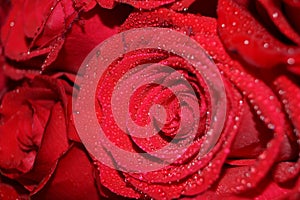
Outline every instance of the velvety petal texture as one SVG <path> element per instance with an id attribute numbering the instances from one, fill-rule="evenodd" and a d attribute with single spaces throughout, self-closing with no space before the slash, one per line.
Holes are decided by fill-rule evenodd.
<path id="1" fill-rule="evenodd" d="M 1 40 L 4 47 L 4 55 L 8 58 L 14 61 L 22 62 L 22 66 L 13 66 L 22 69 L 31 69 L 39 71 L 43 71 L 47 70 L 52 71 L 58 70 L 76 73 L 83 60 L 94 47 L 108 37 L 116 33 L 116 29 L 125 19 L 132 8 L 119 6 L 119 10 L 114 10 L 110 12 L 97 6 L 95 1 L 78 1 L 74 2 L 70 1 L 42 1 L 18 0 L 11 2 L 11 10 L 7 19 L 1 31 Z"/>
<path id="2" fill-rule="evenodd" d="M 91 192 L 88 192 L 91 198 L 97 199 L 98 195 L 96 190 L 96 186 L 92 189 L 94 184 L 93 169 L 88 156 L 82 148 L 72 144 L 68 137 L 69 117 L 68 105 L 70 101 L 71 87 L 66 80 L 66 76 L 62 76 L 57 79 L 47 76 L 36 76 L 34 79 L 24 82 L 23 85 L 5 94 L 1 104 L 0 133 L 0 168 L 3 175 L 17 181 L 25 187 L 34 199 L 36 194 L 43 199 L 49 194 L 53 193 L 47 190 L 47 184 L 50 184 L 60 189 L 64 190 L 60 185 L 60 181 L 57 182 L 54 180 L 63 178 L 72 184 L 66 187 L 71 188 L 87 197 L 88 195 L 81 192 L 87 189 L 81 188 L 75 188 L 83 183 L 80 181 L 90 181 L 91 185 L 85 184 L 88 188 L 91 188 Z M 80 167 L 73 170 L 87 173 L 88 178 L 75 172 L 69 172 L 70 175 L 79 175 L 71 178 L 65 175 L 65 164 Z M 65 159 L 74 159 L 74 164 L 68 161 L 62 161 Z M 82 158 L 80 165 L 75 163 Z M 54 196 L 60 193 L 53 191 Z"/>
<path id="3" fill-rule="evenodd" d="M 244 61 L 250 65 L 260 68 L 279 68 L 283 70 L 292 68 L 294 72 L 298 73 L 300 59 L 299 34 L 295 28 L 296 26 L 289 22 L 289 18 L 281 8 L 285 6 L 284 2 L 279 0 L 273 1 L 264 0 L 256 1 L 250 1 L 220 0 L 218 3 L 218 30 L 223 43 L 232 54 L 236 54 Z M 235 36 L 232 37 L 233 32 Z"/>

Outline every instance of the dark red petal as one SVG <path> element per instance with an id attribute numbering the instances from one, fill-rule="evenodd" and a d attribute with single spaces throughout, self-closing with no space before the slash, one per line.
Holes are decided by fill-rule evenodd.
<path id="1" fill-rule="evenodd" d="M 8 77 L 13 80 L 20 80 L 25 78 L 32 79 L 36 76 L 39 75 L 40 75 L 40 70 L 31 70 L 29 71 L 25 69 L 19 69 L 15 68 L 11 65 L 7 63 L 4 63 L 3 66 L 3 74 L 4 74 Z"/>
<path id="2" fill-rule="evenodd" d="M 74 23 L 78 18 L 78 14 L 80 10 L 89 11 L 95 6 L 95 2 L 85 1 L 76 1 L 76 3 L 71 1 L 57 1 L 45 3 L 41 1 L 37 2 L 33 2 L 27 0 L 23 9 L 24 1 L 13 1 L 12 4 L 13 9 L 10 13 L 9 17 L 2 30 L 1 38 L 4 48 L 5 55 L 11 59 L 18 61 L 24 61 L 28 62 L 31 68 L 37 68 L 40 70 L 41 64 L 43 69 L 45 68 L 55 61 L 64 43 L 67 33 Z M 26 17 L 29 12 L 29 20 L 24 21 L 24 16 Z"/>
<path id="3" fill-rule="evenodd" d="M 171 9 L 178 11 L 186 10 L 197 0 L 182 0 L 175 2 L 171 7 Z M 203 7 L 205 7 L 204 4 Z"/>
<path id="4" fill-rule="evenodd" d="M 294 142 L 294 144 L 298 146 L 298 158 L 297 162 L 287 162 L 278 164 L 274 173 L 276 181 L 281 182 L 285 182 L 295 177 L 299 176 L 300 170 L 300 152 L 299 154 L 300 145 L 299 140 L 300 142 L 300 91 L 299 86 L 294 83 L 286 76 L 282 75 L 275 80 L 274 84 L 277 90 L 284 105 L 286 111 L 294 127 L 294 133 L 296 137 L 289 138 Z"/>
<path id="5" fill-rule="evenodd" d="M 150 0 L 146 1 L 140 0 L 116 0 L 119 2 L 126 3 L 131 5 L 137 8 L 148 9 L 156 8 L 161 6 L 164 5 L 169 4 L 175 2 L 175 0 Z"/>
<path id="6" fill-rule="evenodd" d="M 283 103 L 286 111 L 287 112 L 292 123 L 295 129 L 294 132 L 297 136 L 299 136 L 300 128 L 300 90 L 299 86 L 286 76 L 282 75 L 275 80 L 274 84 Z"/>
<path id="7" fill-rule="evenodd" d="M 118 195 L 124 196 L 130 198 L 139 198 L 141 195 L 136 191 L 129 185 L 125 182 L 125 178 L 120 172 L 115 169 L 113 169 L 99 162 L 96 162 L 97 168 L 99 172 L 100 184 L 107 188 Z M 111 161 L 111 159 L 110 158 L 106 159 Z"/>
<path id="8" fill-rule="evenodd" d="M 7 184 L 1 183 L 0 181 L 0 199 L 3 200 L 15 200 L 20 198 L 20 196 L 16 190 L 11 186 Z"/>
<path id="9" fill-rule="evenodd" d="M 0 99 L 2 99 L 2 97 L 5 92 L 7 88 L 6 87 L 6 83 L 7 79 L 4 74 L 3 70 L 4 60 L 3 56 L 0 55 Z M 1 45 L 0 47 L 1 49 Z M 1 55 L 1 51 L 0 53 Z"/>
<path id="10" fill-rule="evenodd" d="M 33 89 L 28 87 L 22 87 L 6 94 L 3 98 L 2 105 L 0 109 L 1 114 L 5 117 L 9 117 L 15 114 L 20 107 L 25 104 L 28 103 L 28 100 L 44 100 L 46 104 L 50 105 L 49 106 L 53 105 L 53 101 L 51 101 L 57 97 L 58 96 L 48 89 L 44 88 L 37 88 Z"/>
<path id="11" fill-rule="evenodd" d="M 282 10 L 282 5 L 280 0 L 258 0 L 260 1 L 256 1 L 263 6 L 272 22 L 273 22 L 280 31 L 282 33 L 288 38 L 297 44 L 300 45 L 300 36 L 293 28 L 289 23 L 289 21 L 285 18 L 284 14 L 285 14 Z"/>
<path id="12" fill-rule="evenodd" d="M 95 184 L 94 173 L 94 168 L 89 157 L 81 146 L 72 146 L 66 154 L 61 157 L 53 175 L 42 190 L 32 196 L 32 199 L 64 199 L 68 200 L 75 199 L 84 199 L 99 200 L 99 195 Z"/>
<path id="13" fill-rule="evenodd" d="M 287 66 L 288 65 L 298 65 L 300 61 L 300 48 L 283 44 L 271 35 L 268 32 L 259 22 L 255 20 L 251 13 L 244 8 L 233 1 L 224 0 L 220 0 L 218 6 L 218 26 L 219 34 L 228 51 L 238 54 L 244 60 L 251 65 L 258 67 L 275 67 L 281 65 Z M 231 36 L 234 32 L 234 37 Z"/>
<path id="14" fill-rule="evenodd" d="M 1 30 L 1 38 L 2 44 L 5 48 L 4 51 L 5 55 L 11 58 L 16 59 L 20 59 L 20 54 L 24 52 L 24 53 L 28 51 L 27 45 L 25 41 L 25 35 L 23 29 L 24 20 L 22 16 L 22 7 L 25 1 L 21 0 L 17 0 L 12 2 L 12 8 L 6 21 Z"/>
<path id="15" fill-rule="evenodd" d="M 275 167 L 273 171 L 273 178 L 276 182 L 281 183 L 286 182 L 295 178 L 298 177 L 299 171 L 299 160 L 298 158 L 298 162 L 284 162 L 278 163 Z"/>
<path id="16" fill-rule="evenodd" d="M 149 0 L 145 1 L 141 0 L 98 0 L 96 1 L 100 4 L 99 5 L 105 8 L 110 8 L 110 9 L 114 7 L 115 3 L 116 2 L 125 3 L 130 5 L 136 8 L 141 9 L 151 9 L 159 7 L 163 5 L 169 4 L 175 2 L 175 0 Z"/>
<path id="17" fill-rule="evenodd" d="M 238 131 L 238 127 L 240 126 L 241 122 L 240 118 L 243 112 L 244 104 L 241 96 L 239 93 L 230 83 L 224 82 L 226 87 L 228 101 L 229 101 L 227 118 L 226 119 L 226 123 L 221 137 L 226 136 L 220 150 L 214 153 L 214 156 L 207 167 L 205 167 L 202 171 L 203 176 L 201 177 L 201 173 L 197 172 L 200 177 L 196 178 L 194 176 L 192 180 L 191 177 L 187 182 L 187 187 L 183 193 L 187 195 L 192 195 L 199 194 L 210 188 L 215 181 L 219 178 L 222 168 L 227 157 L 230 151 L 230 149 Z M 199 185 L 199 180 L 200 182 L 202 178 L 203 183 Z"/>
<path id="18" fill-rule="evenodd" d="M 20 182 L 27 188 L 31 191 L 35 193 L 41 189 L 45 185 L 53 171 L 59 158 L 66 152 L 69 147 L 66 130 L 66 123 L 63 109 L 61 104 L 57 103 L 51 110 L 51 115 L 45 128 L 42 142 L 38 152 L 32 169 L 29 173 L 25 174 L 20 178 Z"/>
<path id="19" fill-rule="evenodd" d="M 26 146 L 35 145 L 31 143 L 30 137 L 32 121 L 32 114 L 31 110 L 26 107 L 21 107 L 10 119 L 5 122 L 7 123 L 0 125 L 0 138 L 1 136 L 0 143 L 0 147 L 1 151 L 0 152 L 1 156 L 0 163 L 1 168 L 8 177 L 14 178 L 19 176 L 19 174 L 28 172 L 31 168 L 36 155 L 36 152 L 32 150 L 26 152 L 27 149 L 22 149 L 25 147 L 22 144 Z"/>
<path id="20" fill-rule="evenodd" d="M 232 63 L 232 60 L 226 52 L 223 46 L 217 33 L 217 23 L 216 19 L 208 17 L 199 16 L 190 14 L 177 13 L 171 10 L 165 9 L 160 9 L 152 12 L 148 12 L 136 13 L 131 14 L 122 26 L 120 30 L 128 30 L 132 28 L 151 27 L 171 28 L 175 30 L 183 33 L 189 36 L 197 41 L 202 47 L 206 52 L 206 53 L 212 57 L 215 63 L 229 64 Z M 240 67 L 239 65 L 234 67 Z"/>
<path id="21" fill-rule="evenodd" d="M 183 189 L 184 189 L 184 185 L 182 184 L 173 183 L 160 185 L 156 184 L 150 184 L 146 182 L 140 181 L 137 179 L 131 177 L 126 174 L 125 175 L 126 180 L 136 188 L 136 190 L 140 191 L 155 199 L 172 199 L 179 198 L 181 194 Z"/>
<path id="22" fill-rule="evenodd" d="M 35 46 L 39 46 L 38 50 L 32 51 L 34 52 L 39 51 L 44 48 L 50 48 L 51 50 L 44 61 L 43 60 L 42 71 L 46 67 L 50 65 L 56 58 L 60 49 L 61 49 L 64 42 L 64 38 L 65 34 L 69 28 L 71 28 L 73 21 L 78 17 L 78 13 L 80 9 L 74 7 L 72 2 L 62 0 L 64 1 L 54 1 L 46 14 L 41 24 L 38 28 L 28 48 L 28 55 L 31 55 L 32 48 Z"/>
<path id="23" fill-rule="evenodd" d="M 239 127 L 238 133 L 236 137 L 233 145 L 230 152 L 229 157 L 235 159 L 248 159 L 255 158 L 264 150 L 267 143 L 272 137 L 272 133 L 259 118 L 257 118 L 255 113 L 253 112 L 248 104 L 245 104 L 244 108 L 245 110 L 244 114 L 241 117 L 241 123 Z"/>
<path id="24" fill-rule="evenodd" d="M 10 2 L 5 0 L 1 0 L 0 2 L 1 6 L 0 11 L 0 31 L 1 29 L 1 28 L 6 19 L 8 14 L 10 10 Z"/>
<path id="25" fill-rule="evenodd" d="M 256 186 L 265 176 L 276 160 L 280 150 L 281 143 L 283 142 L 285 133 L 285 125 L 284 116 L 282 112 L 282 108 L 279 101 L 276 99 L 274 94 L 265 84 L 242 71 L 235 69 L 230 69 L 221 67 L 221 68 L 231 81 L 240 89 L 250 102 L 254 108 L 254 110 L 259 110 L 258 115 L 261 119 L 268 127 L 270 129 L 274 131 L 274 138 L 269 142 L 265 151 L 260 155 L 255 164 L 249 167 L 247 175 L 243 175 L 238 181 L 233 181 L 231 184 L 232 190 L 238 193 Z M 247 185 L 246 183 L 251 183 Z M 276 115 L 273 113 L 276 112 Z"/>
<path id="26" fill-rule="evenodd" d="M 44 17 L 42 23 L 40 23 L 32 41 L 29 47 L 32 48 L 33 46 L 34 45 L 42 47 L 48 45 L 51 41 L 56 39 L 58 37 L 62 37 L 63 32 L 64 33 L 70 22 L 69 22 L 68 18 L 74 18 L 73 13 L 77 13 L 76 12 L 73 7 L 71 2 L 63 0 L 55 2 L 56 1 L 54 1 L 46 7 L 44 13 Z M 43 2 L 39 2 L 40 4 L 44 4 Z M 33 8 L 32 6 L 31 9 Z"/>
<path id="27" fill-rule="evenodd" d="M 115 0 L 97 0 L 98 3 L 101 7 L 111 9 L 115 6 Z"/>
<path id="28" fill-rule="evenodd" d="M 95 8 L 86 13 L 82 13 L 80 16 L 81 21 L 78 23 L 73 23 L 70 31 L 66 33 L 65 37 L 65 41 L 62 49 L 58 52 L 56 51 L 58 54 L 57 60 L 50 66 L 49 66 L 52 70 L 57 69 L 63 70 L 65 72 L 70 72 L 75 74 L 78 70 L 83 61 L 90 51 L 94 48 L 104 40 L 117 33 L 117 30 L 120 25 L 127 16 L 132 9 L 124 6 L 119 6 L 115 9 L 109 11 L 100 7 L 96 6 Z"/>
<path id="29" fill-rule="evenodd" d="M 255 189 L 243 194 L 237 195 L 233 193 L 232 192 L 229 186 L 231 182 L 236 181 L 237 176 L 238 177 L 242 177 L 243 175 L 248 173 L 248 167 L 246 166 L 242 166 L 240 167 L 224 167 L 221 179 L 220 180 L 214 187 L 212 191 L 207 193 L 215 192 L 213 193 L 215 194 L 209 194 L 214 198 L 216 198 L 227 197 L 224 199 L 276 199 L 282 197 L 289 192 L 291 192 L 295 187 L 295 185 L 291 185 L 283 186 L 279 185 L 273 181 L 271 177 L 267 177 L 261 182 L 259 186 L 255 188 Z M 206 196 L 205 192 L 201 197 L 203 197 L 202 198 Z M 247 186 L 251 183 L 246 183 Z"/>
<path id="30" fill-rule="evenodd" d="M 290 22 L 298 33 L 299 35 L 300 33 L 300 18 L 299 14 L 300 10 L 300 3 L 299 1 L 291 0 L 283 0 L 284 4 L 284 9 L 287 16 Z"/>
<path id="31" fill-rule="evenodd" d="M 23 6 L 22 12 L 24 13 L 24 17 L 26 17 L 26 20 L 24 20 L 24 32 L 27 37 L 32 38 L 36 35 L 35 34 L 45 18 L 46 18 L 46 13 L 47 15 L 50 11 L 50 7 L 53 5 L 53 1 L 42 1 L 26 0 L 24 3 L 24 8 Z"/>

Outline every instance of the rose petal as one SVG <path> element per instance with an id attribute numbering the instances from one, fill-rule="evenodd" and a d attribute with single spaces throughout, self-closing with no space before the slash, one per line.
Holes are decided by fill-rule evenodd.
<path id="1" fill-rule="evenodd" d="M 172 9 L 177 11 L 186 10 L 197 0 L 181 0 L 176 2 L 171 6 L 171 10 Z M 204 5 L 203 6 L 204 8 Z"/>
<path id="2" fill-rule="evenodd" d="M 0 183 L 0 198 L 3 200 L 12 200 L 19 199 L 20 197 L 20 196 L 16 190 L 11 186 L 6 184 Z"/>
<path id="3" fill-rule="evenodd" d="M 125 178 L 122 174 L 122 173 L 105 165 L 100 162 L 96 162 L 97 168 L 99 172 L 100 182 L 100 184 L 107 188 L 113 192 L 119 195 L 131 198 L 139 198 L 140 194 L 136 191 L 130 185 L 125 182 Z M 111 158 L 106 159 L 111 161 L 109 162 L 112 162 Z"/>
<path id="4" fill-rule="evenodd" d="M 251 65 L 258 67 L 262 67 L 266 68 L 277 67 L 281 65 L 297 65 L 300 58 L 300 48 L 296 48 L 293 46 L 284 44 L 269 34 L 265 28 L 261 26 L 259 22 L 255 20 L 248 10 L 233 1 L 221 0 L 218 5 L 218 25 L 219 34 L 228 51 L 238 54 L 245 61 Z M 235 33 L 235 37 L 231 37 L 233 32 Z"/>
<path id="5" fill-rule="evenodd" d="M 70 148 L 68 152 L 63 156 L 61 158 L 51 179 L 47 183 L 43 189 L 31 197 L 33 199 L 83 199 L 87 198 L 93 200 L 99 199 L 99 195 L 95 184 L 94 173 L 93 174 L 94 168 L 90 159 L 83 148 L 75 145 Z"/>
<path id="6" fill-rule="evenodd" d="M 281 186 L 272 181 L 273 180 L 269 177 L 267 178 L 262 181 L 259 186 L 245 194 L 237 195 L 233 194 L 229 187 L 228 186 L 231 182 L 236 180 L 236 177 L 240 177 L 244 174 L 249 172 L 248 171 L 247 166 L 244 166 L 240 167 L 234 167 L 230 168 L 226 167 L 223 172 L 222 177 L 217 185 L 215 185 L 213 190 L 203 194 L 198 197 L 201 198 L 216 198 L 225 197 L 225 199 L 247 199 L 251 198 L 264 199 L 276 199 L 282 197 L 287 193 L 293 190 L 293 187 L 289 186 L 290 185 L 285 186 Z M 246 183 L 249 187 L 251 183 Z M 244 179 L 243 182 L 245 181 Z"/>
<path id="7" fill-rule="evenodd" d="M 236 137 L 229 156 L 231 158 L 239 159 L 243 159 L 247 158 L 248 159 L 257 157 L 260 153 L 264 150 L 267 143 L 272 137 L 272 132 L 266 127 L 264 123 L 257 119 L 254 113 L 252 113 L 250 106 L 246 103 L 244 107 L 245 110 L 244 114 L 241 118 L 241 124 L 238 133 Z"/>
<path id="8" fill-rule="evenodd" d="M 42 23 L 47 14 L 50 10 L 50 8 L 53 4 L 53 1 L 40 1 L 26 0 L 24 3 L 23 12 L 26 13 L 26 19 L 24 22 L 24 32 L 27 37 L 32 38 L 34 37 L 36 32 L 37 32 L 39 27 Z"/>
<path id="9" fill-rule="evenodd" d="M 98 0 L 96 1 L 100 4 L 99 5 L 105 8 L 110 8 L 110 9 L 114 7 L 115 3 L 116 2 L 125 3 L 134 6 L 135 8 L 144 9 L 151 9 L 159 7 L 163 5 L 169 4 L 174 2 L 176 0 L 151 0 L 147 1 L 135 0 Z"/>
<path id="10" fill-rule="evenodd" d="M 19 180 L 27 189 L 34 193 L 38 192 L 46 183 L 49 179 L 51 174 L 52 174 L 58 160 L 62 155 L 62 154 L 66 152 L 69 147 L 66 132 L 66 125 L 63 108 L 61 104 L 57 103 L 51 110 L 51 115 L 47 124 L 49 124 L 45 128 L 42 142 L 39 150 L 36 156 L 34 164 L 32 170 L 28 173 L 23 175 Z M 56 134 L 60 132 L 62 134 Z"/>
<path id="11" fill-rule="evenodd" d="M 261 4 L 266 11 L 268 15 L 271 20 L 276 26 L 280 31 L 282 33 L 287 37 L 297 44 L 300 45 L 300 35 L 298 35 L 298 34 L 289 23 L 289 21 L 285 18 L 284 14 L 281 9 L 282 5 L 280 0 L 270 1 L 272 0 L 260 0 L 256 2 L 259 4 Z"/>
<path id="12" fill-rule="evenodd" d="M 84 59 L 93 48 L 109 37 L 117 32 L 118 27 L 123 21 L 127 16 L 131 10 L 130 8 L 123 6 L 121 7 L 119 6 L 111 11 L 108 11 L 102 8 L 96 6 L 95 8 L 86 13 L 81 13 L 81 23 L 73 23 L 70 32 L 66 33 L 64 45 L 62 49 L 59 52 L 57 59 L 50 67 L 52 70 L 58 69 L 62 70 L 66 72 L 76 73 Z M 80 43 L 80 48 L 77 47 Z"/>
<path id="13" fill-rule="evenodd" d="M 21 0 L 17 0 L 12 2 L 13 4 L 12 8 L 6 21 L 1 30 L 1 39 L 2 43 L 5 48 L 4 51 L 5 55 L 11 58 L 19 59 L 20 57 L 20 53 L 25 52 L 27 52 L 28 49 L 26 43 L 24 39 L 26 37 L 23 31 L 23 28 L 24 20 L 21 15 L 22 15 L 22 11 L 23 1 Z"/>
<path id="14" fill-rule="evenodd" d="M 29 171 L 32 167 L 36 152 L 32 150 L 26 152 L 20 143 L 26 146 L 30 146 L 35 144 L 32 144 L 30 138 L 32 119 L 32 113 L 29 108 L 23 107 L 19 108 L 18 112 L 13 115 L 6 123 L 0 126 L 1 131 L 0 138 L 1 136 L 0 142 L 1 156 L 0 165 L 6 175 L 12 178 L 17 176 L 21 173 L 25 173 Z"/>
<path id="15" fill-rule="evenodd" d="M 300 19 L 299 15 L 300 7 L 300 3 L 299 1 L 289 0 L 283 0 L 284 4 L 284 10 L 290 22 L 298 33 L 299 35 L 300 31 Z"/>
<path id="16" fill-rule="evenodd" d="M 268 143 L 267 148 L 259 157 L 257 161 L 253 166 L 249 167 L 249 172 L 248 176 L 244 175 L 239 180 L 246 180 L 245 182 L 235 181 L 231 183 L 232 189 L 238 193 L 242 191 L 247 190 L 257 185 L 267 173 L 275 161 L 280 151 L 280 146 L 284 139 L 285 131 L 285 123 L 284 116 L 282 112 L 282 108 L 279 101 L 275 98 L 269 98 L 275 96 L 274 94 L 265 84 L 258 80 L 256 80 L 252 77 L 244 72 L 236 69 L 230 69 L 221 67 L 228 78 L 239 88 L 248 99 L 253 106 L 255 110 L 260 110 L 261 112 L 259 116 L 262 120 L 268 127 L 274 131 L 274 138 Z M 247 187 L 244 183 L 250 183 L 251 187 Z M 273 115 L 274 111 L 278 114 Z"/>

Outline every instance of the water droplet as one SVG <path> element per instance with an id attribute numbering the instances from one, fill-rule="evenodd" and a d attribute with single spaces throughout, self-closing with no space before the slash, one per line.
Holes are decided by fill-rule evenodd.
<path id="1" fill-rule="evenodd" d="M 275 18 L 279 17 L 278 16 L 278 13 L 276 12 L 274 13 L 273 13 L 272 17 Z"/>
<path id="2" fill-rule="evenodd" d="M 14 20 L 13 22 L 12 20 L 9 25 L 11 26 L 9 27 L 13 27 L 15 24 Z"/>
<path id="3" fill-rule="evenodd" d="M 250 172 L 255 173 L 256 172 L 256 168 L 255 167 L 251 167 L 250 170 Z"/>
<path id="4" fill-rule="evenodd" d="M 287 63 L 291 65 L 295 64 L 295 59 L 293 58 L 289 58 L 287 61 Z"/>
<path id="5" fill-rule="evenodd" d="M 229 148 L 225 148 L 224 151 L 226 154 L 230 153 L 230 149 Z"/>
<path id="6" fill-rule="evenodd" d="M 269 44 L 268 43 L 264 43 L 263 47 L 266 48 L 270 47 L 269 46 Z"/>
<path id="7" fill-rule="evenodd" d="M 272 130 L 276 127 L 274 125 L 270 123 L 269 125 L 268 123 L 268 128 Z"/>
<path id="8" fill-rule="evenodd" d="M 249 44 L 249 40 L 244 40 L 244 44 L 247 45 Z"/>
<path id="9" fill-rule="evenodd" d="M 278 91 L 279 95 L 283 95 L 285 92 L 282 90 L 280 90 Z"/>
<path id="10" fill-rule="evenodd" d="M 139 175 L 139 180 L 142 180 L 143 178 L 143 176 L 141 175 Z"/>
<path id="11" fill-rule="evenodd" d="M 261 110 L 257 110 L 256 114 L 257 112 L 257 115 L 261 115 L 262 111 L 261 113 Z"/>

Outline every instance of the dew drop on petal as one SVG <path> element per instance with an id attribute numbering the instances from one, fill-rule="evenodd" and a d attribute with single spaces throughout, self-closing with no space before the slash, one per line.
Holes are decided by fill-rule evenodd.
<path id="1" fill-rule="evenodd" d="M 266 48 L 270 47 L 269 46 L 269 44 L 268 43 L 264 43 L 263 47 Z"/>
<path id="2" fill-rule="evenodd" d="M 278 13 L 276 12 L 272 14 L 273 19 L 274 18 L 277 18 L 278 17 Z"/>
<path id="3" fill-rule="evenodd" d="M 289 58 L 287 61 L 288 64 L 291 65 L 295 64 L 295 59 L 293 58 Z"/>

